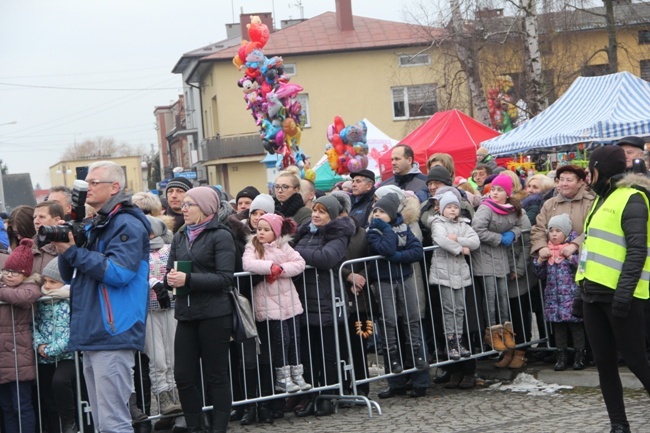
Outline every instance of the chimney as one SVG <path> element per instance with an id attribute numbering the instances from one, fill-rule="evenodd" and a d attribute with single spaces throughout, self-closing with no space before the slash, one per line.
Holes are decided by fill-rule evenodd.
<path id="1" fill-rule="evenodd" d="M 347 31 L 354 30 L 351 4 L 351 0 L 336 0 L 336 11 L 337 25 L 341 31 Z"/>
<path id="2" fill-rule="evenodd" d="M 243 40 L 249 40 L 248 31 L 246 25 L 251 23 L 250 16 L 259 16 L 263 24 L 266 24 L 269 29 L 269 32 L 273 32 L 274 30 L 272 14 L 271 12 L 263 12 L 259 13 L 246 13 L 248 14 L 241 13 L 240 17 L 241 35 Z"/>

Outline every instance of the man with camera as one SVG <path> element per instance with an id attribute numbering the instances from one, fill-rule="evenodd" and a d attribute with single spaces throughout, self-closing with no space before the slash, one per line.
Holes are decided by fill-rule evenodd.
<path id="1" fill-rule="evenodd" d="M 59 255 L 59 266 L 62 278 L 71 285 L 71 314 L 69 350 L 83 352 L 83 369 L 95 426 L 101 432 L 133 432 L 128 403 L 133 387 L 132 371 L 135 351 L 144 351 L 145 327 L 149 287 L 148 282 L 149 235 L 151 228 L 142 211 L 131 203 L 130 197 L 123 192 L 125 176 L 121 166 L 109 161 L 99 161 L 89 167 L 87 179 L 87 194 L 83 190 L 84 182 L 76 181 L 72 196 L 74 221 L 66 224 L 60 221 L 58 233 L 50 234 Z M 84 201 L 97 210 L 97 215 L 87 227 L 83 228 Z M 62 234 L 68 235 L 65 240 L 61 239 Z"/>

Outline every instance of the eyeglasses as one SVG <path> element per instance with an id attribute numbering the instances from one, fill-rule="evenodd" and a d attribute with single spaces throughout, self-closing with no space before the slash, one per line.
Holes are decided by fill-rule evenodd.
<path id="1" fill-rule="evenodd" d="M 185 202 L 180 205 L 181 209 L 188 209 L 188 210 L 195 206 L 198 206 L 198 204 L 189 202 Z"/>
<path id="2" fill-rule="evenodd" d="M 277 192 L 278 190 L 285 191 L 286 191 L 290 189 L 291 188 L 296 188 L 295 186 L 285 185 L 276 185 L 278 184 L 274 185 L 274 188 Z"/>
<path id="3" fill-rule="evenodd" d="M 2 272 L 2 274 L 6 276 L 11 275 L 11 276 L 15 277 L 21 274 L 23 272 L 18 271 L 3 269 Z"/>
<path id="4" fill-rule="evenodd" d="M 101 184 L 110 184 L 114 183 L 113 181 L 109 181 L 91 180 L 87 180 L 86 182 L 90 185 L 88 186 L 96 187 Z"/>

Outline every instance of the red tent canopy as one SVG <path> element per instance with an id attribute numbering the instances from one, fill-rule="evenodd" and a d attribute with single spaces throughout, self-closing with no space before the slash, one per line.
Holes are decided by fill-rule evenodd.
<path id="1" fill-rule="evenodd" d="M 401 140 L 398 144 L 408 144 L 413 150 L 415 154 L 415 161 L 418 162 L 423 173 L 427 175 L 426 162 L 433 153 L 447 153 L 454 157 L 456 176 L 469 177 L 476 163 L 476 152 L 481 142 L 499 135 L 499 133 L 457 110 L 450 110 L 435 113 L 430 119 Z M 391 155 L 392 150 L 388 150 L 379 157 L 379 165 L 383 181 L 392 176 Z"/>

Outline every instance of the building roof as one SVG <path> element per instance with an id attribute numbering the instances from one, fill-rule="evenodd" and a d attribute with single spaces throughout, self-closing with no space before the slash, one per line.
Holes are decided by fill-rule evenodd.
<path id="1" fill-rule="evenodd" d="M 184 53 L 172 69 L 172 73 L 182 73 L 184 69 L 194 61 L 202 57 L 204 57 L 210 54 L 228 47 L 235 46 L 239 47 L 241 42 L 241 36 L 235 36 L 235 37 L 222 40 Z"/>
<path id="2" fill-rule="evenodd" d="M 264 48 L 265 54 L 270 55 L 285 55 L 310 54 L 343 51 L 365 50 L 404 46 L 413 46 L 429 44 L 432 39 L 445 33 L 444 29 L 426 29 L 421 26 L 357 16 L 353 16 L 354 30 L 342 31 L 338 28 L 336 12 L 327 12 L 290 27 L 273 32 Z M 235 46 L 218 51 L 203 58 L 202 61 L 208 61 L 231 60 L 237 53 L 239 46 Z"/>

